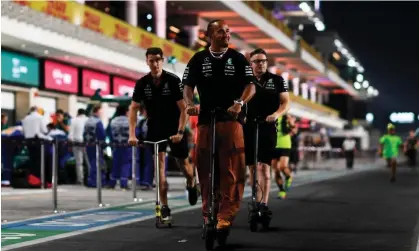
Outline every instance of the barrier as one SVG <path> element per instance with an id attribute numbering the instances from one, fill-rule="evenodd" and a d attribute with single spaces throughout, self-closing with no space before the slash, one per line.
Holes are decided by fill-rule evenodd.
<path id="1" fill-rule="evenodd" d="M 339 159 L 345 159 L 345 152 L 340 148 L 324 147 L 307 146 L 302 147 L 298 147 L 298 151 L 300 156 L 301 156 L 302 168 L 315 168 L 317 163 L 322 163 L 322 165 L 335 164 L 329 161 L 336 161 Z M 355 149 L 355 157 L 362 162 L 368 163 L 373 162 L 377 159 L 377 149 L 369 149 L 360 151 Z"/>
<path id="2" fill-rule="evenodd" d="M 96 198 L 98 207 L 103 207 L 106 205 L 103 203 L 102 192 L 103 187 L 102 180 L 101 159 L 101 149 L 107 147 L 131 147 L 132 161 L 131 165 L 132 193 L 132 201 L 137 202 L 143 200 L 137 196 L 137 178 L 139 175 L 136 170 L 137 164 L 137 147 L 133 147 L 126 143 L 117 143 L 113 142 L 109 143 L 102 141 L 88 142 L 82 143 L 56 139 L 52 140 L 42 139 L 21 139 L 3 138 L 2 140 L 10 147 L 30 147 L 36 145 L 40 145 L 40 171 L 41 189 L 47 189 L 47 183 L 50 181 L 52 186 L 52 212 L 54 213 L 65 212 L 63 211 L 59 211 L 58 200 L 58 185 L 59 147 L 63 146 L 68 147 L 80 147 L 95 146 L 96 168 L 96 191 L 97 189 Z M 52 172 L 51 179 L 52 180 L 47 180 L 46 175 L 46 146 L 51 146 L 51 160 Z M 91 169 L 85 150 L 83 155 L 90 171 Z"/>
<path id="3" fill-rule="evenodd" d="M 58 186 L 58 150 L 57 148 L 58 144 L 58 140 L 55 140 L 55 144 L 52 145 L 52 180 L 53 200 L 53 211 L 54 213 L 58 213 L 58 196 L 57 192 Z"/>

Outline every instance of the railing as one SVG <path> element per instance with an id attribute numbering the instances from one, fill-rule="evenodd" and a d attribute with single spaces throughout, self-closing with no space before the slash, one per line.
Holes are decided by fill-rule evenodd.
<path id="1" fill-rule="evenodd" d="M 336 110 L 327 106 L 319 104 L 303 98 L 299 96 L 297 96 L 290 92 L 290 97 L 292 102 L 295 102 L 312 109 L 326 113 L 336 117 L 339 117 L 339 111 Z"/>
<path id="2" fill-rule="evenodd" d="M 308 51 L 309 53 L 321 62 L 323 62 L 323 60 L 321 54 L 317 51 L 305 41 L 302 38 L 300 41 L 301 47 Z"/>
<path id="3" fill-rule="evenodd" d="M 183 63 L 187 63 L 195 52 L 194 51 L 180 45 L 161 38 L 140 28 L 131 25 L 125 22 L 97 10 L 73 1 L 31 1 L 13 0 L 17 3 L 63 20 L 78 26 L 86 28 L 106 36 L 131 44 L 140 48 L 146 49 L 153 46 L 156 47 L 161 47 L 165 56 L 174 56 Z"/>
<path id="4" fill-rule="evenodd" d="M 333 168 L 345 166 L 345 152 L 340 148 L 324 147 L 307 146 L 303 147 L 298 148 L 299 159 L 301 160 L 299 165 L 299 169 L 315 169 L 320 167 L 326 169 L 332 170 Z M 378 160 L 377 149 L 371 149 L 369 150 L 359 151 L 355 151 L 354 158 L 355 164 L 373 164 Z"/>
<path id="5" fill-rule="evenodd" d="M 329 62 L 328 63 L 328 68 L 333 71 L 338 75 L 340 75 L 340 72 L 337 67 L 332 64 Z"/>
<path id="6" fill-rule="evenodd" d="M 274 17 L 271 12 L 272 11 L 267 10 L 259 1 L 244 1 L 245 5 L 246 4 L 257 13 L 261 15 L 263 17 L 280 30 L 285 33 L 288 37 L 292 39 L 293 34 L 291 30 L 282 22 Z"/>
<path id="7" fill-rule="evenodd" d="M 267 10 L 259 1 L 251 1 L 245 0 L 244 3 L 246 3 L 250 8 L 263 17 L 280 30 L 284 33 L 290 38 L 292 39 L 293 38 L 293 34 L 290 28 L 287 27 L 284 23 L 277 19 L 272 15 L 271 11 Z M 308 51 L 311 55 L 318 59 L 320 62 L 324 62 L 323 61 L 321 54 L 315 49 L 302 39 L 301 41 L 300 39 L 301 47 Z M 339 74 L 339 70 L 333 65 L 329 63 L 327 65 L 328 69 L 329 68 L 333 71 Z"/>
<path id="8" fill-rule="evenodd" d="M 40 163 L 29 163 L 29 166 L 39 165 L 40 171 L 40 185 L 34 186 L 44 189 L 46 189 L 49 182 L 52 186 L 52 211 L 55 213 L 59 212 L 58 207 L 58 186 L 59 178 L 60 152 L 63 148 L 67 149 L 71 147 L 85 147 L 89 146 L 95 148 L 96 182 L 96 186 L 97 194 L 96 199 L 98 207 L 103 207 L 104 205 L 102 199 L 102 178 L 103 172 L 102 168 L 104 164 L 103 152 L 102 148 L 111 147 L 113 148 L 118 147 L 131 148 L 131 172 L 132 198 L 134 202 L 140 201 L 140 199 L 137 195 L 137 181 L 139 176 L 137 158 L 137 147 L 132 147 L 127 144 L 119 143 L 107 143 L 103 141 L 97 141 L 89 143 L 80 143 L 63 140 L 45 140 L 43 139 L 29 140 L 6 138 L 2 138 L 2 147 L 8 146 L 7 147 L 2 154 L 3 161 L 9 161 L 9 165 L 11 160 L 4 160 L 4 157 L 7 157 L 13 161 L 14 154 L 16 151 L 20 151 L 24 148 L 39 147 L 39 154 Z M 86 165 L 91 172 L 90 162 L 84 149 L 83 154 Z M 4 166 L 2 172 L 9 171 L 11 176 L 13 175 L 12 170 L 6 170 Z M 33 148 L 28 150 L 30 156 L 30 151 L 37 151 Z M 48 170 L 47 166 L 52 166 L 52 170 Z M 46 179 L 51 173 L 51 179 Z"/>

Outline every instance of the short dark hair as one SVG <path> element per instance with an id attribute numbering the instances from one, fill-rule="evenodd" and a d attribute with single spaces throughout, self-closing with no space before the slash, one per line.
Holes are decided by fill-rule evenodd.
<path id="1" fill-rule="evenodd" d="M 54 123 L 51 123 L 47 124 L 47 129 L 54 130 L 52 129 L 56 129 L 56 127 Z"/>
<path id="2" fill-rule="evenodd" d="M 79 109 L 78 110 L 77 115 L 85 115 L 86 114 L 86 110 L 81 108 Z"/>
<path id="3" fill-rule="evenodd" d="M 257 54 L 264 54 L 266 57 L 267 55 L 266 51 L 260 48 L 258 48 L 256 49 L 250 53 L 250 58 Z"/>
<path id="4" fill-rule="evenodd" d="M 207 26 L 206 35 L 208 38 L 209 40 L 211 36 L 212 35 L 214 27 L 213 29 L 213 27 L 215 23 L 223 21 L 225 21 L 220 19 L 216 19 L 211 21 L 210 21 Z"/>
<path id="5" fill-rule="evenodd" d="M 56 114 L 60 114 L 64 115 L 64 111 L 62 109 L 58 109 L 56 112 Z"/>
<path id="6" fill-rule="evenodd" d="M 146 51 L 146 57 L 148 57 L 148 55 L 160 55 L 163 59 L 163 52 L 161 48 L 157 47 L 150 47 L 152 48 L 148 48 Z"/>
<path id="7" fill-rule="evenodd" d="M 7 117 L 8 117 L 8 115 L 4 113 L 1 114 L 1 119 L 3 119 Z"/>
<path id="8" fill-rule="evenodd" d="M 126 114 L 128 110 L 128 106 L 124 105 L 119 105 L 116 109 L 116 116 L 122 116 L 126 115 Z"/>
<path id="9" fill-rule="evenodd" d="M 94 106 L 92 111 L 94 112 L 92 113 L 97 113 L 101 108 L 101 104 L 98 104 Z"/>
<path id="10" fill-rule="evenodd" d="M 37 111 L 38 108 L 36 106 L 32 106 L 29 111 L 30 113 L 33 112 Z"/>

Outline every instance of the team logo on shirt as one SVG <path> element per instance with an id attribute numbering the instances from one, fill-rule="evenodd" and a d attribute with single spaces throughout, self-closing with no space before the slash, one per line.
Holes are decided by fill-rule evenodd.
<path id="1" fill-rule="evenodd" d="M 226 63 L 225 68 L 225 75 L 228 76 L 234 76 L 235 74 L 235 68 L 232 62 L 232 58 L 229 58 Z"/>
<path id="2" fill-rule="evenodd" d="M 210 61 L 209 57 L 207 57 L 204 59 L 204 63 L 202 65 L 202 75 L 205 77 L 211 77 L 212 75 L 212 65 Z"/>
<path id="3" fill-rule="evenodd" d="M 167 81 L 163 86 L 162 91 L 162 95 L 167 96 L 171 94 L 168 83 Z"/>
<path id="4" fill-rule="evenodd" d="M 272 78 L 270 79 L 266 82 L 265 89 L 270 90 L 275 90 L 275 87 L 273 79 Z"/>
<path id="5" fill-rule="evenodd" d="M 152 97 L 152 90 L 150 85 L 147 85 L 144 89 L 144 93 L 146 98 L 149 99 L 153 98 Z"/>

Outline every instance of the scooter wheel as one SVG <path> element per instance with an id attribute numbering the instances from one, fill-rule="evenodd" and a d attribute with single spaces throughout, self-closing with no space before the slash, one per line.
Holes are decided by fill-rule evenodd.
<path id="1" fill-rule="evenodd" d="M 216 237 L 216 232 L 214 226 L 208 225 L 206 227 L 205 240 L 205 244 L 206 250 L 213 250 L 214 244 Z"/>
<path id="2" fill-rule="evenodd" d="M 249 223 L 250 231 L 253 232 L 257 232 L 258 230 L 258 219 L 257 215 L 252 215 L 250 218 Z"/>
<path id="3" fill-rule="evenodd" d="M 217 237 L 218 245 L 221 246 L 221 247 L 226 245 L 228 234 L 228 230 L 223 230 L 221 231 L 217 231 Z"/>
<path id="4" fill-rule="evenodd" d="M 268 217 L 267 217 L 263 219 L 262 220 L 261 225 L 262 223 L 262 227 L 264 230 L 268 230 L 270 226 L 270 221 L 272 220 Z"/>

